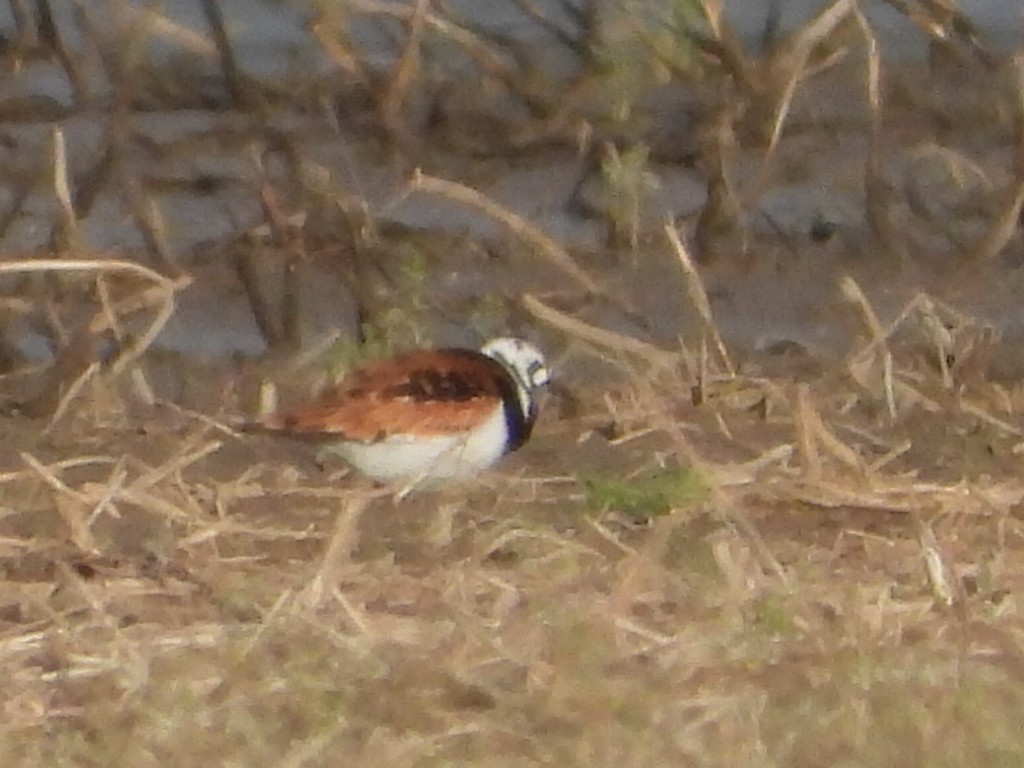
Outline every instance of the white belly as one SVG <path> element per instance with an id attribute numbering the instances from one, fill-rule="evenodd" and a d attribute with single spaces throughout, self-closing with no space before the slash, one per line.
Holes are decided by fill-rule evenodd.
<path id="1" fill-rule="evenodd" d="M 385 481 L 396 480 L 433 481 L 469 477 L 494 464 L 504 454 L 508 436 L 504 410 L 499 406 L 487 420 L 468 435 L 408 438 L 396 436 L 369 443 L 340 443 L 326 449 L 339 455 L 362 473 L 373 479 Z"/>

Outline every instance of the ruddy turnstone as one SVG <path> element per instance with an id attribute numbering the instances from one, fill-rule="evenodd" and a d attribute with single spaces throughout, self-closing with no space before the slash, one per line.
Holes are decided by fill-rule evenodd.
<path id="1" fill-rule="evenodd" d="M 551 379 L 543 354 L 533 344 L 517 338 L 501 337 L 488 342 L 479 350 L 453 348 L 416 351 L 370 363 L 354 371 L 312 403 L 263 419 L 259 427 L 294 437 L 311 438 L 324 443 L 325 450 L 339 455 L 363 474 L 377 481 L 405 480 L 414 483 L 432 483 L 471 476 L 523 445 L 530 435 L 537 415 L 536 392 Z"/>

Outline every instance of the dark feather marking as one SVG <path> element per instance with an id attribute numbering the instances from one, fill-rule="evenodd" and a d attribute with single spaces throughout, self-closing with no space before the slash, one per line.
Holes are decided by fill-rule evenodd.
<path id="1" fill-rule="evenodd" d="M 383 399 L 406 398 L 422 402 L 440 400 L 462 402 L 489 395 L 493 392 L 486 384 L 459 371 L 440 371 L 432 369 L 411 371 L 405 381 L 385 389 L 382 393 Z"/>

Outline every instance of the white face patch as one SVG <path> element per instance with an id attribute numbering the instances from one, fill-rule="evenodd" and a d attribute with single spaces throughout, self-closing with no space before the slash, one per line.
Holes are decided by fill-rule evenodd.
<path id="1" fill-rule="evenodd" d="M 524 414 L 530 414 L 534 390 L 551 382 L 551 373 L 547 365 L 543 354 L 536 346 L 522 339 L 510 337 L 500 337 L 487 342 L 481 349 L 482 353 L 498 361 L 508 370 L 516 384 L 518 397 Z"/>

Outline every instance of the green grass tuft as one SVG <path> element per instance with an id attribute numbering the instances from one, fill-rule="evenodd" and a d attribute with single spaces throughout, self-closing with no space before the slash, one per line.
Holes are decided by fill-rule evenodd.
<path id="1" fill-rule="evenodd" d="M 698 503 L 707 497 L 707 486 L 701 475 L 692 469 L 659 469 L 629 478 L 598 476 L 587 477 L 582 480 L 588 507 L 594 510 L 616 511 L 639 521 L 644 521 L 667 514 L 674 509 Z"/>

